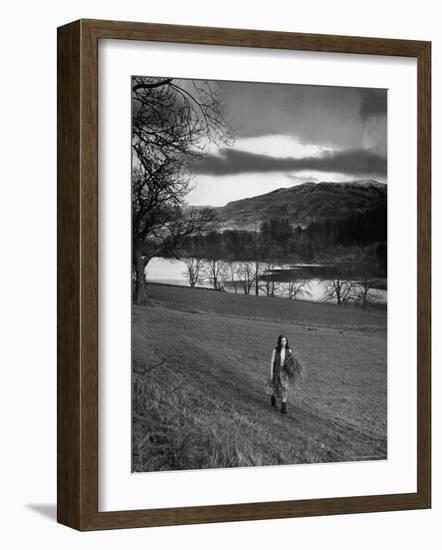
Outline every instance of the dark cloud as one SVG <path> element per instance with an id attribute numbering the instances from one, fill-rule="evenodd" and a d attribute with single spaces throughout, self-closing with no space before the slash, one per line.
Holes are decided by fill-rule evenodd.
<path id="1" fill-rule="evenodd" d="M 299 85 L 292 84 L 224 82 L 220 86 L 228 108 L 236 137 L 255 137 L 278 134 L 296 136 L 303 142 L 347 147 L 360 140 L 361 120 L 359 115 L 360 101 L 359 88 Z"/>
<path id="2" fill-rule="evenodd" d="M 337 172 L 352 175 L 386 175 L 387 167 L 387 161 L 385 157 L 370 150 L 359 149 L 347 150 L 324 154 L 319 157 L 313 157 L 295 158 L 291 157 L 279 158 L 226 148 L 221 150 L 219 155 L 209 155 L 195 163 L 193 169 L 194 173 L 199 174 L 221 176 L 248 173 L 284 172 L 306 170 L 330 172 Z"/>
<path id="3" fill-rule="evenodd" d="M 351 87 L 314 86 L 289 84 L 222 82 L 220 87 L 236 137 L 257 137 L 276 134 L 294 136 L 302 143 L 322 145 L 340 149 L 372 147 L 386 155 L 387 116 L 377 116 L 387 114 L 387 90 Z"/>
<path id="4" fill-rule="evenodd" d="M 360 115 L 363 120 L 367 120 L 371 117 L 381 115 L 386 117 L 387 111 L 387 90 L 381 89 L 361 89 L 360 92 L 361 99 L 360 110 Z"/>

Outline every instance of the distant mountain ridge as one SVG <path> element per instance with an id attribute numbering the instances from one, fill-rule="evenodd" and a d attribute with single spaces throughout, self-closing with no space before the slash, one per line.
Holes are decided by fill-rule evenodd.
<path id="1" fill-rule="evenodd" d="M 313 221 L 321 221 L 327 218 L 333 220 L 345 218 L 355 212 L 362 212 L 385 206 L 387 199 L 387 185 L 373 180 L 353 180 L 344 182 L 308 182 L 287 188 L 280 188 L 265 194 L 230 202 L 225 206 L 215 208 L 216 217 L 221 230 L 230 229 L 257 230 L 263 221 L 274 217 L 287 218 L 293 226 L 300 225 L 304 227 Z"/>

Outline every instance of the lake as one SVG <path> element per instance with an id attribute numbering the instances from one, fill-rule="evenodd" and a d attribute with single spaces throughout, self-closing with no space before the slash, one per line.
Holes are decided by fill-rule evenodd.
<path id="1" fill-rule="evenodd" d="M 189 286 L 186 263 L 181 260 L 160 258 L 158 257 L 152 259 L 149 263 L 146 270 L 147 281 L 151 282 L 184 286 Z M 289 264 L 279 264 L 274 266 L 273 270 L 266 275 L 266 279 L 272 281 L 277 281 L 278 291 L 277 295 L 287 297 L 289 283 L 285 282 L 281 282 L 281 274 L 299 271 L 304 273 L 309 271 L 313 273 L 318 269 L 322 267 L 322 264 L 293 263 Z M 302 293 L 298 295 L 297 299 L 319 302 L 324 301 L 326 294 L 326 282 L 316 277 L 312 276 L 308 278 L 308 293 Z M 387 303 L 387 291 L 379 289 L 369 289 L 369 299 L 378 303 Z M 199 287 L 212 288 L 213 286 L 209 280 L 203 280 L 196 285 Z M 223 289 L 228 292 L 235 292 L 234 288 L 226 282 Z M 266 292 L 265 288 L 260 288 L 259 295 L 265 296 Z M 243 289 L 238 286 L 237 293 L 244 293 Z M 266 281 L 262 281 L 260 286 L 264 287 Z M 254 294 L 254 286 L 250 292 Z"/>

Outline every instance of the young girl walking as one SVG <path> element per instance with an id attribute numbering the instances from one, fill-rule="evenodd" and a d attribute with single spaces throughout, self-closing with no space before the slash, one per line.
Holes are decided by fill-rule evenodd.
<path id="1" fill-rule="evenodd" d="M 276 408 L 276 401 L 278 398 L 281 402 L 281 414 L 287 414 L 287 399 L 289 387 L 289 383 L 298 375 L 302 375 L 302 368 L 301 364 L 295 357 L 289 345 L 287 337 L 281 334 L 278 338 L 276 345 L 272 351 L 270 366 L 270 379 L 267 388 L 267 392 L 271 397 L 271 406 Z"/>

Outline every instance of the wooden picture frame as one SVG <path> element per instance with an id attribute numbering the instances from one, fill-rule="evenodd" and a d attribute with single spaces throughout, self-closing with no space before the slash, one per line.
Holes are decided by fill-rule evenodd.
<path id="1" fill-rule="evenodd" d="M 93 20 L 80 20 L 58 28 L 58 379 L 58 395 L 57 516 L 58 522 L 82 531 L 93 530 L 262 519 L 429 508 L 431 504 L 431 396 L 430 363 L 431 327 L 430 233 L 431 137 L 431 46 L 430 42 L 387 39 L 214 28 Z M 417 205 L 418 210 L 417 261 L 418 268 L 417 373 L 417 493 L 410 493 L 206 506 L 98 512 L 98 166 L 98 43 L 100 39 L 131 40 L 343 53 L 412 57 L 417 59 L 418 82 Z"/>

